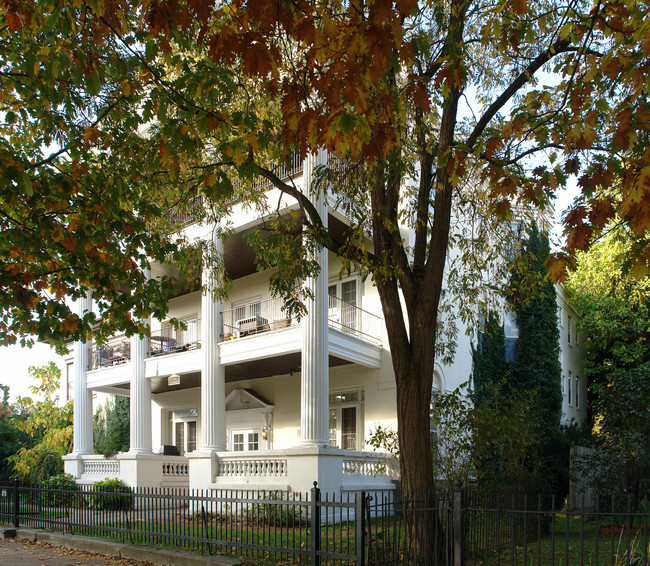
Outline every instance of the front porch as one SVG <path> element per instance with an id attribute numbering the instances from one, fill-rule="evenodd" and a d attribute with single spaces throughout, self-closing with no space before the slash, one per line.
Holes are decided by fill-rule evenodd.
<path id="1" fill-rule="evenodd" d="M 204 453 L 199 450 L 182 456 L 132 454 L 126 453 L 107 458 L 101 455 L 69 455 L 64 457 L 66 472 L 74 475 L 80 484 L 91 484 L 107 478 L 119 479 L 132 487 L 209 489 L 252 490 L 294 492 L 305 492 L 312 488 L 313 481 L 317 481 L 323 490 L 334 492 L 393 489 L 398 473 L 396 462 L 391 455 L 339 449 L 330 447 L 306 447 L 242 453 L 227 451 Z"/>

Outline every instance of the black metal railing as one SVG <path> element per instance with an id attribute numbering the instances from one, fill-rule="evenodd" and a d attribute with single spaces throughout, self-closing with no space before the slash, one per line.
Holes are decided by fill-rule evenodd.
<path id="1" fill-rule="evenodd" d="M 386 566 L 541 565 L 649 565 L 648 499 L 610 498 L 591 507 L 566 509 L 554 496 L 534 495 L 520 489 L 484 490 L 474 489 L 436 490 L 419 497 L 402 498 L 397 491 L 323 493 L 315 486 L 308 494 L 283 491 L 204 490 L 141 488 L 125 494 L 81 484 L 72 489 L 49 489 L 6 482 L 0 486 L 0 522 L 135 543 L 157 545 L 211 554 L 225 554 L 251 559 L 287 563 Z"/>
<path id="2" fill-rule="evenodd" d="M 172 226 L 179 227 L 187 226 L 196 222 L 205 214 L 205 203 L 203 195 L 199 194 L 193 196 L 185 203 L 170 209 L 170 219 Z M 299 154 L 293 154 L 288 163 L 280 162 L 272 162 L 265 165 L 266 168 L 272 171 L 280 180 L 285 181 L 303 172 L 303 162 Z M 239 194 L 244 186 L 257 190 L 264 190 L 273 186 L 272 182 L 264 177 L 258 175 L 252 183 L 245 183 L 236 177 L 233 183 L 233 196 L 225 205 L 232 206 L 240 200 Z"/>

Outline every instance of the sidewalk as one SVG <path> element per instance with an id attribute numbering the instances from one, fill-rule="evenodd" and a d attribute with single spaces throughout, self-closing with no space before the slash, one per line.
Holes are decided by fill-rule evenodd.
<path id="1" fill-rule="evenodd" d="M 0 566 L 7 566 L 143 566 L 151 566 L 152 563 L 106 556 L 86 551 L 81 551 L 53 545 L 48 543 L 30 541 L 25 539 L 5 539 L 0 541 Z"/>
<path id="2" fill-rule="evenodd" d="M 204 555 L 151 546 L 126 544 L 88 537 L 31 529 L 0 527 L 0 566 L 25 566 L 44 566 L 95 565 L 99 566 L 131 564 L 144 566 L 148 564 L 176 566 L 203 566 L 207 565 L 222 566 L 240 566 L 242 561 L 236 558 Z M 82 561 L 78 555 L 67 561 L 64 553 L 53 545 L 81 551 L 81 555 L 95 553 L 87 562 Z M 38 541 L 44 545 L 28 544 Z M 45 553 L 39 558 L 39 550 Z"/>

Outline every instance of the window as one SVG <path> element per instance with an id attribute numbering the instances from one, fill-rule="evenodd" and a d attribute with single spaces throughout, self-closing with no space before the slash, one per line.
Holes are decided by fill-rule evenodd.
<path id="1" fill-rule="evenodd" d="M 570 371 L 568 372 L 567 387 L 567 400 L 569 405 L 573 404 L 572 403 L 572 372 Z"/>
<path id="2" fill-rule="evenodd" d="M 232 451 L 237 452 L 241 452 L 258 451 L 260 448 L 260 430 L 238 430 L 232 432 L 231 439 Z"/>
<path id="3" fill-rule="evenodd" d="M 174 410 L 171 417 L 172 423 L 173 443 L 178 449 L 181 454 L 195 451 L 197 447 L 197 420 L 198 410 L 195 408 Z"/>
<path id="4" fill-rule="evenodd" d="M 566 391 L 566 385 L 565 380 L 566 382 L 566 376 L 565 378 L 564 373 L 561 378 L 561 383 L 562 395 L 565 395 Z"/>
<path id="5" fill-rule="evenodd" d="M 568 344 L 572 344 L 572 320 L 571 316 L 568 316 L 567 325 L 567 340 Z"/>
<path id="6" fill-rule="evenodd" d="M 506 312 L 504 319 L 505 356 L 505 362 L 517 362 L 517 348 L 519 333 L 518 327 L 515 316 L 512 312 Z"/>
<path id="7" fill-rule="evenodd" d="M 342 330 L 359 328 L 357 301 L 357 280 L 354 279 L 345 281 L 332 283 L 328 286 L 328 320 L 339 323 Z"/>
<path id="8" fill-rule="evenodd" d="M 66 401 L 73 399 L 74 395 L 73 369 L 73 363 L 68 363 L 66 366 Z"/>
<path id="9" fill-rule="evenodd" d="M 363 400 L 363 391 L 355 391 L 343 392 L 330 394 L 329 401 L 330 406 L 329 429 L 329 438 L 331 446 L 345 449 L 354 450 L 361 449 L 362 443 L 362 436 L 361 427 L 362 423 L 361 414 L 361 407 Z"/>
<path id="10" fill-rule="evenodd" d="M 575 405 L 576 409 L 579 409 L 579 405 L 580 395 L 579 390 L 580 392 L 580 382 L 579 377 L 577 374 L 575 377 L 575 391 L 574 395 L 575 399 Z"/>

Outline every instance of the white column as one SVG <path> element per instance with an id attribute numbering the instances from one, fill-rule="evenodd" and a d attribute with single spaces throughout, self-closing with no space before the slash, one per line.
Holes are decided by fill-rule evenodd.
<path id="1" fill-rule="evenodd" d="M 130 341 L 130 365 L 131 369 L 130 390 L 130 454 L 152 454 L 152 441 L 151 382 L 145 378 L 145 361 L 149 343 L 149 339 L 135 334 Z M 150 319 L 146 319 L 146 325 L 150 326 Z"/>
<path id="2" fill-rule="evenodd" d="M 201 307 L 201 354 L 202 358 L 201 373 L 201 450 L 212 452 L 226 450 L 225 396 L 225 369 L 220 363 L 218 342 L 222 331 L 222 321 L 223 303 L 215 299 L 212 292 L 218 285 L 218 270 L 213 269 L 211 265 L 210 256 L 223 256 L 223 241 L 215 226 L 209 237 L 213 247 L 212 253 L 207 253 L 204 259 L 202 280 L 203 288 Z"/>
<path id="3" fill-rule="evenodd" d="M 328 251 L 323 248 L 316 252 L 316 259 L 321 268 L 318 276 L 308 278 L 305 284 L 313 292 L 313 299 L 308 301 L 307 314 L 302 321 L 301 399 L 301 446 L 324 446 L 329 444 L 328 426 L 329 422 L 329 381 L 327 308 L 328 304 L 327 286 L 328 280 Z M 305 161 L 303 171 L 305 187 L 309 187 L 309 195 L 326 228 L 327 226 L 327 204 L 326 195 L 319 194 L 311 188 L 315 167 L 323 162 L 325 155 L 322 151 L 315 155 L 309 155 Z"/>
<path id="4" fill-rule="evenodd" d="M 78 455 L 93 454 L 92 392 L 87 388 L 87 371 L 89 367 L 90 342 L 75 341 L 74 346 L 74 392 L 73 453 Z M 92 309 L 92 294 L 89 290 L 86 296 L 77 301 L 77 312 L 81 317 Z"/>

